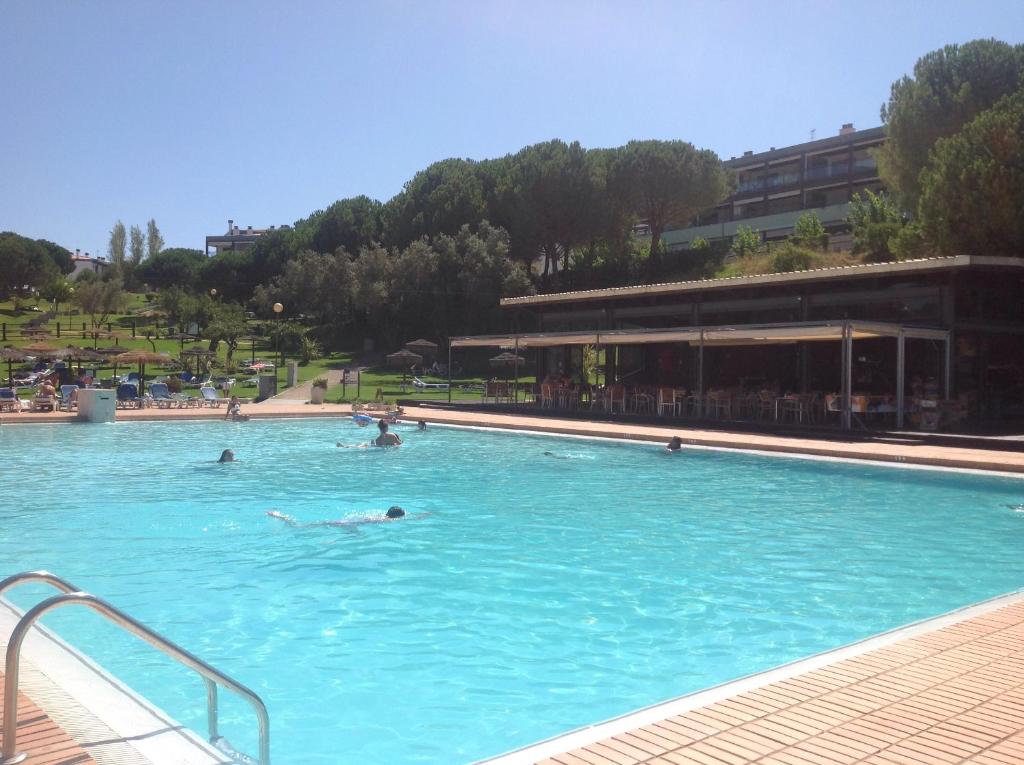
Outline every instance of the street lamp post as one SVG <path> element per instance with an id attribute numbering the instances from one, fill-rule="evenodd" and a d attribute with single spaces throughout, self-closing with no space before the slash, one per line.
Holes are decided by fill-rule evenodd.
<path id="1" fill-rule="evenodd" d="M 277 302 L 273 304 L 273 310 L 276 316 L 276 344 L 278 349 L 279 361 L 279 367 L 284 368 L 284 350 L 280 335 L 280 318 L 284 308 L 283 304 Z"/>

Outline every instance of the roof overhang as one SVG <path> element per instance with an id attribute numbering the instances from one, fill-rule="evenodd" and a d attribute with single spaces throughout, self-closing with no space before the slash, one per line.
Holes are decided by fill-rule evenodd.
<path id="1" fill-rule="evenodd" d="M 529 307 L 553 304 L 609 300 L 691 293 L 714 289 L 812 283 L 854 278 L 907 275 L 959 269 L 970 267 L 1006 268 L 1024 271 L 1024 258 L 966 255 L 958 255 L 895 262 L 864 264 L 801 271 L 688 281 L 537 295 L 501 299 L 500 305 L 504 307 Z"/>
<path id="2" fill-rule="evenodd" d="M 845 332 L 854 340 L 888 337 L 899 337 L 947 341 L 950 333 L 946 330 L 876 322 L 847 321 L 843 322 L 809 322 L 805 323 L 645 329 L 625 329 L 602 331 L 535 333 L 455 337 L 450 339 L 451 348 L 475 347 L 534 348 L 581 345 L 636 345 L 666 343 L 702 344 L 706 346 L 747 346 L 842 340 Z"/>

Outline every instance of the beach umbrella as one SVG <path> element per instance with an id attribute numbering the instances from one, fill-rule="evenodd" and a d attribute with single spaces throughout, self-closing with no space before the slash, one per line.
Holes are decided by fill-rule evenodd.
<path id="1" fill-rule="evenodd" d="M 386 359 L 389 366 L 403 369 L 403 391 L 406 381 L 406 371 L 412 368 L 413 366 L 422 362 L 423 358 L 422 356 L 406 349 L 402 349 L 394 353 L 387 355 Z"/>
<path id="2" fill-rule="evenodd" d="M 412 341 L 405 344 L 404 348 L 414 353 L 427 357 L 433 358 L 436 354 L 438 349 L 438 345 L 428 340 L 422 338 L 417 340 Z"/>
<path id="3" fill-rule="evenodd" d="M 252 335 L 243 335 L 238 338 L 238 340 L 243 341 L 247 341 L 251 342 L 251 363 L 255 363 L 255 344 L 257 340 L 263 340 L 262 336 Z"/>
<path id="4" fill-rule="evenodd" d="M 21 362 L 25 361 L 28 357 L 25 353 L 18 349 L 11 347 L 0 348 L 0 359 L 6 360 L 8 368 L 8 385 L 13 388 L 12 362 L 16 361 Z"/>
<path id="5" fill-rule="evenodd" d="M 142 350 L 130 350 L 113 357 L 115 363 L 127 364 L 132 363 L 138 363 L 140 379 L 139 384 L 139 395 L 143 395 L 145 376 L 145 368 L 147 363 L 165 364 L 170 363 L 171 359 L 168 354 Z"/>
<path id="6" fill-rule="evenodd" d="M 125 352 L 125 349 L 114 346 L 109 347 L 91 349 L 93 353 L 97 354 L 99 358 L 109 358 L 113 365 L 113 373 L 116 377 L 118 366 L 117 357 Z"/>
<path id="7" fill-rule="evenodd" d="M 196 373 L 200 373 L 200 360 L 203 358 L 209 358 L 215 356 L 216 353 L 207 349 L 201 348 L 191 348 L 181 352 L 183 364 L 185 363 L 184 357 L 193 357 L 196 361 Z M 188 366 L 186 363 L 186 369 Z"/>
<path id="8" fill-rule="evenodd" d="M 42 341 L 38 341 L 29 345 L 23 347 L 22 350 L 27 352 L 32 355 L 47 358 L 57 358 L 59 354 L 59 349 L 54 346 Z"/>
<path id="9" fill-rule="evenodd" d="M 180 352 L 184 351 L 184 340 L 194 341 L 198 336 L 183 332 L 177 332 L 166 335 L 164 339 L 175 339 L 179 340 Z"/>
<path id="10" fill-rule="evenodd" d="M 81 373 L 81 361 L 97 361 L 103 359 L 104 356 L 91 349 L 74 346 L 69 346 L 58 351 L 59 356 L 68 361 L 77 361 Z"/>

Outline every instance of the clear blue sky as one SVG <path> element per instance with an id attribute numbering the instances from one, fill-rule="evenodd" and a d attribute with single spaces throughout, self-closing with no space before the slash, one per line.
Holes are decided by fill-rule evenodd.
<path id="1" fill-rule="evenodd" d="M 1020 0 L 840 2 L 624 2 L 620 1 L 311 2 L 201 0 L 93 2 L 62 0 L 0 0 L 0 228 L 94 252 L 105 250 L 109 230 L 118 217 L 128 225 L 155 217 L 169 246 L 202 247 L 204 235 L 226 231 L 227 219 L 256 227 L 293 222 L 339 198 L 363 194 L 387 201 L 417 170 L 446 157 L 490 158 L 555 136 L 591 147 L 620 145 L 633 138 L 681 138 L 728 156 L 806 141 L 813 127 L 819 138 L 836 133 L 842 122 L 874 127 L 893 80 L 910 71 L 917 57 L 944 44 L 991 36 L 1015 43 L 1024 41 L 1024 3 Z"/>

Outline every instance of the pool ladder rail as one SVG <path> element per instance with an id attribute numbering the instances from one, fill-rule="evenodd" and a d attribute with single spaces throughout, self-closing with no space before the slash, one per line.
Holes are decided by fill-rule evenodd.
<path id="1" fill-rule="evenodd" d="M 259 737 L 259 765 L 270 765 L 269 732 L 269 717 L 265 704 L 256 693 L 99 597 L 82 591 L 63 579 L 49 572 L 40 570 L 17 574 L 0 581 L 0 596 L 13 587 L 28 583 L 44 583 L 60 590 L 60 594 L 41 601 L 23 614 L 11 634 L 7 649 L 4 682 L 4 703 L 2 725 L 3 738 L 0 765 L 13 765 L 25 761 L 27 753 L 17 753 L 17 703 L 20 655 L 22 644 L 29 630 L 43 615 L 53 610 L 70 605 L 86 606 L 120 627 L 162 651 L 173 659 L 198 673 L 203 678 L 207 692 L 207 718 L 210 744 L 223 746 L 225 742 L 218 733 L 218 685 L 241 696 L 253 706 L 257 718 Z M 251 761 L 246 755 L 240 755 L 240 759 Z"/>

